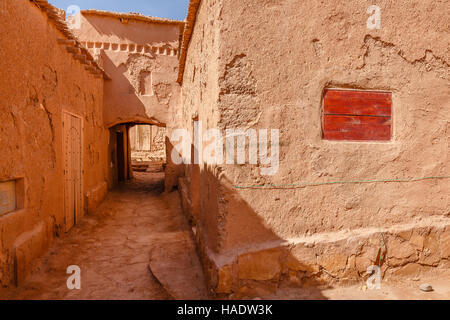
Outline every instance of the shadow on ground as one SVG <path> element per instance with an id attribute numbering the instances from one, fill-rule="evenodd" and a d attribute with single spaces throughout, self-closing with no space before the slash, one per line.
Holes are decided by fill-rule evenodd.
<path id="1" fill-rule="evenodd" d="M 115 299 L 174 299 L 164 286 L 167 285 L 164 275 L 158 280 L 149 269 L 152 248 L 158 247 L 163 250 L 163 245 L 168 247 L 167 253 L 177 245 L 170 241 L 176 235 L 183 234 L 184 243 L 188 243 L 190 228 L 181 211 L 178 192 L 163 195 L 164 183 L 164 174 L 162 170 L 152 170 L 152 173 L 135 173 L 134 180 L 122 184 L 110 192 L 100 207 L 92 214 L 87 216 L 68 233 L 57 239 L 45 256 L 41 259 L 32 274 L 22 286 L 0 292 L 0 298 L 5 299 L 98 299 L 102 300 Z M 66 283 L 69 276 L 66 272 L 69 265 L 78 265 L 81 269 L 81 290 L 69 290 Z M 201 268 L 196 271 L 198 279 L 197 290 L 205 289 Z M 187 250 L 184 250 L 188 262 L 197 257 Z M 161 255 L 161 260 L 157 264 L 168 265 L 167 255 Z M 195 292 L 202 297 L 206 297 L 206 292 Z M 193 284 L 184 283 L 189 287 Z"/>

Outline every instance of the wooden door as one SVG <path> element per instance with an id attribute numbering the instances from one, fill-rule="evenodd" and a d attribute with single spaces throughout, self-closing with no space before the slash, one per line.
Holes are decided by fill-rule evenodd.
<path id="1" fill-rule="evenodd" d="M 64 200 L 65 222 L 65 231 L 68 232 L 81 217 L 83 208 L 83 199 L 82 176 L 83 172 L 82 149 L 82 127 L 81 118 L 75 116 L 68 113 L 63 113 L 63 141 L 64 163 Z"/>

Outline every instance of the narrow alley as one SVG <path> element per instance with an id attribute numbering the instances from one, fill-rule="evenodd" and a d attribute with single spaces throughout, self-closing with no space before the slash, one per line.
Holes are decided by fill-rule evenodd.
<path id="1" fill-rule="evenodd" d="M 204 281 L 199 281 L 198 277 L 203 277 L 200 265 L 190 236 L 188 223 L 182 213 L 177 192 L 163 195 L 164 175 L 161 169 L 156 168 L 160 172 L 142 173 L 136 172 L 133 180 L 123 184 L 111 191 L 102 205 L 91 215 L 87 216 L 67 234 L 56 240 L 50 250 L 41 260 L 25 283 L 13 291 L 0 292 L 0 298 L 6 299 L 161 299 L 184 298 L 170 295 L 170 288 L 163 288 L 170 285 L 162 274 L 161 284 L 149 269 L 150 251 L 155 245 L 164 250 L 165 244 L 173 249 L 178 245 L 184 253 L 190 256 L 189 266 L 182 265 L 185 260 L 178 255 L 177 264 L 191 274 L 194 283 L 188 275 L 183 278 L 188 289 L 184 290 L 183 285 L 175 284 L 191 298 L 205 298 Z M 69 265 L 78 265 L 81 270 L 81 290 L 69 290 L 66 284 L 69 275 L 66 271 Z M 167 249 L 166 255 L 157 259 L 167 270 L 177 270 L 167 265 L 166 257 L 170 256 L 171 249 Z M 184 235 L 183 241 L 177 241 L 179 234 Z M 188 295 L 192 290 L 198 290 L 196 294 Z M 185 244 L 186 240 L 192 242 L 191 246 Z"/>
<path id="2" fill-rule="evenodd" d="M 389 0 L 374 6 L 364 1 L 260 0 L 85 1 L 45 0 L 0 0 L 0 300 L 172 300 L 158 305 L 177 305 L 180 300 L 207 300 L 212 306 L 217 300 L 398 299 L 450 299 L 450 60 L 447 37 L 448 1 Z M 190 315 L 188 302 L 177 315 Z"/>

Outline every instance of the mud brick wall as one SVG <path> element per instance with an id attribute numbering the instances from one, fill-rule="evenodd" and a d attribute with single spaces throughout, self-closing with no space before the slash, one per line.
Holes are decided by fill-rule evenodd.
<path id="1" fill-rule="evenodd" d="M 443 229 L 435 230 L 437 220 L 440 229 L 450 225 L 450 180 L 446 178 L 450 175 L 449 58 L 445 36 L 445 2 L 385 1 L 381 4 L 382 29 L 369 30 L 366 26 L 368 3 L 361 1 L 318 3 L 314 1 L 204 0 L 191 2 L 192 6 L 200 4 L 198 10 L 193 10 L 191 20 L 196 19 L 186 56 L 186 64 L 182 74 L 183 94 L 179 116 L 183 125 L 190 129 L 194 118 L 203 122 L 204 130 L 215 126 L 223 130 L 229 128 L 280 129 L 280 168 L 274 176 L 261 176 L 256 165 L 211 165 L 187 166 L 180 188 L 185 209 L 196 225 L 197 236 L 213 288 L 218 284 L 229 288 L 223 292 L 237 291 L 239 279 L 262 281 L 273 279 L 283 274 L 283 249 L 286 244 L 320 243 L 321 249 L 306 255 L 314 258 L 313 268 L 345 279 L 343 271 L 361 269 L 353 266 L 361 253 L 356 246 L 337 250 L 336 258 L 329 263 L 325 261 L 335 242 L 351 238 L 352 233 L 360 234 L 369 244 L 370 235 L 402 232 L 419 233 L 427 226 L 439 237 L 426 251 L 437 259 L 428 265 L 444 267 L 448 261 L 447 246 L 448 240 Z M 382 91 L 392 94 L 392 137 L 383 141 L 331 141 L 323 139 L 323 99 L 326 89 Z M 413 263 L 411 269 L 423 264 L 420 259 L 422 245 L 415 247 L 413 237 L 400 238 L 387 243 L 385 266 L 395 268 Z M 274 250 L 250 263 L 247 253 Z M 370 255 L 372 263 L 376 261 L 378 251 Z M 216 281 L 222 275 L 226 281 Z"/>
<path id="2" fill-rule="evenodd" d="M 108 134 L 103 125 L 103 80 L 86 71 L 83 65 L 69 53 L 56 40 L 65 38 L 49 20 L 46 14 L 28 0 L 2 0 L 2 8 L 0 12 L 0 148 L 0 181 L 21 180 L 18 194 L 22 194 L 23 202 L 20 208 L 0 216 L 0 285 L 7 286 L 15 282 L 20 283 L 30 270 L 34 262 L 48 247 L 54 238 L 65 230 L 64 209 L 64 177 L 62 125 L 62 114 L 64 110 L 82 118 L 83 191 L 86 207 L 92 209 L 106 193 L 107 159 Z"/>

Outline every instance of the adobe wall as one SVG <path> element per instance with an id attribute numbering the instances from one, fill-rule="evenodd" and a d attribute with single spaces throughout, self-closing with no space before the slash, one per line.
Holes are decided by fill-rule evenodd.
<path id="1" fill-rule="evenodd" d="M 274 176 L 261 176 L 257 165 L 200 166 L 202 203 L 197 222 L 202 250 L 212 286 L 221 293 L 239 292 L 256 280 L 275 287 L 284 278 L 315 277 L 320 280 L 360 279 L 369 265 L 382 261 L 384 274 L 416 272 L 420 267 L 449 267 L 450 179 L 433 179 L 403 182 L 350 183 L 288 188 L 291 184 L 371 180 L 412 179 L 450 175 L 449 149 L 449 58 L 445 41 L 445 4 L 388 0 L 381 4 L 382 30 L 368 30 L 366 8 L 373 3 L 365 1 L 318 3 L 314 1 L 237 1 L 203 0 L 199 9 L 183 78 L 183 117 L 187 126 L 192 113 L 198 111 L 198 118 L 209 127 L 230 128 L 280 129 L 280 169 Z M 322 91 L 327 87 L 368 89 L 390 91 L 393 97 L 393 136 L 391 142 L 329 142 L 321 138 Z M 191 176 L 188 169 L 183 200 L 185 207 L 193 206 Z M 268 189 L 235 187 L 271 184 L 280 187 Z M 205 82 L 208 87 L 207 93 L 200 91 Z"/>
<path id="2" fill-rule="evenodd" d="M 108 132 L 104 129 L 102 112 L 103 102 L 103 80 L 86 71 L 83 65 L 57 43 L 57 38 L 64 38 L 48 20 L 47 16 L 30 1 L 20 0 L 4 0 L 0 7 L 0 129 L 1 133 L 0 146 L 2 153 L 0 160 L 0 182 L 19 178 L 23 179 L 23 208 L 0 216 L 0 286 L 7 286 L 15 282 L 21 283 L 30 270 L 33 263 L 48 247 L 54 238 L 64 232 L 64 194 L 62 123 L 62 114 L 63 110 L 82 117 L 83 127 L 83 160 L 84 170 L 83 181 L 84 185 L 85 210 L 93 210 L 106 194 Z"/>
<path id="3" fill-rule="evenodd" d="M 74 31 L 78 38 L 99 60 L 112 80 L 105 83 L 104 92 L 104 121 L 106 126 L 111 127 L 119 123 L 132 122 L 138 122 L 164 125 L 168 122 L 169 102 L 179 94 L 179 87 L 176 81 L 178 69 L 178 46 L 181 22 L 163 23 L 154 23 L 141 21 L 133 19 L 124 19 L 114 16 L 103 15 L 82 11 L 81 29 Z"/>
<path id="4" fill-rule="evenodd" d="M 178 121 L 176 128 L 185 128 L 194 139 L 194 121 L 201 121 L 203 131 L 212 128 L 217 128 L 220 119 L 218 95 L 220 90 L 217 77 L 220 68 L 219 51 L 220 40 L 219 42 L 220 9 L 219 2 L 209 2 L 205 1 L 202 5 L 197 15 L 197 22 L 189 46 L 189 53 L 186 60 L 182 88 L 181 103 L 175 116 Z M 209 171 L 214 171 L 215 167 L 208 167 L 203 163 L 190 165 L 185 165 L 183 175 L 179 182 L 178 187 L 182 195 L 184 208 L 190 217 L 201 242 L 215 248 L 219 245 L 220 240 L 219 219 L 220 212 L 218 199 L 221 193 L 221 187 L 215 175 L 209 175 Z M 199 153 L 192 144 L 191 149 L 192 162 L 195 152 Z"/>

